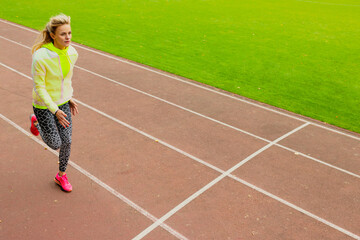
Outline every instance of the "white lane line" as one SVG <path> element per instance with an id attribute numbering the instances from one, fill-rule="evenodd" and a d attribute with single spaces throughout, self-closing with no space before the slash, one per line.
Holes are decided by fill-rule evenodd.
<path id="1" fill-rule="evenodd" d="M 158 220 L 157 218 L 135 203 L 103 182 L 93 175 L 75 163 L 69 160 L 69 164 L 81 173 L 86 176 L 113 195 L 121 200 L 137 211 L 145 216 L 152 221 L 155 222 Z M 18 130 L 42 146 L 47 149 L 58 157 L 60 153 L 48 147 L 44 142 L 40 140 L 6 117 L 0 113 L 0 118 L 11 125 Z M 160 226 L 179 239 L 188 239 L 166 224 Z"/>
<path id="2" fill-rule="evenodd" d="M 355 139 L 360 141 L 360 137 L 345 133 L 313 122 L 308 121 L 304 119 L 273 109 L 269 107 L 265 106 L 237 97 L 221 92 L 215 90 L 189 81 L 190 80 L 185 80 L 160 71 L 161 70 L 155 70 L 148 67 L 143 66 L 138 63 L 130 62 L 130 60 L 126 60 L 119 58 L 121 57 L 116 57 L 102 53 L 98 50 L 96 51 L 78 44 L 72 43 L 76 46 L 83 49 L 105 57 L 131 65 L 157 74 L 162 75 L 175 80 L 197 87 L 217 94 L 239 101 L 273 112 L 302 122 L 308 122 L 312 125 L 323 128 L 327 130 Z M 34 33 L 39 34 L 39 32 L 29 28 L 1 19 L 0 18 L 0 22 L 26 30 Z M 8 40 L 7 38 L 1 37 L 4 39 Z M 15 42 L 11 40 L 10 40 L 10 41 Z"/>
<path id="3" fill-rule="evenodd" d="M 345 6 L 354 7 L 360 7 L 360 5 L 350 4 L 337 3 L 323 2 L 312 1 L 302 0 L 296 0 L 300 2 L 313 3 L 327 5 Z"/>
<path id="4" fill-rule="evenodd" d="M 147 93 L 143 92 L 142 91 L 125 85 L 127 87 L 133 90 L 144 94 L 179 108 L 197 115 L 217 123 L 235 130 L 246 134 L 256 138 L 264 141 L 270 143 L 271 141 L 243 130 L 214 119 L 193 111 L 167 101 Z M 356 174 L 343 169 L 320 160 L 300 152 L 277 143 L 275 145 L 287 150 L 293 152 L 309 159 L 314 160 L 319 163 L 321 163 L 327 166 L 359 178 L 360 176 Z M 120 121 L 119 120 L 108 115 L 103 112 L 101 112 L 102 115 L 106 116 L 112 120 L 121 124 L 133 130 L 138 132 L 139 130 L 132 129 L 132 126 Z M 162 144 L 184 155 L 187 155 L 187 153 L 168 144 L 162 141 Z M 0 62 L 0 66 L 1 65 L 23 76 L 32 80 L 31 78 L 24 74 Z M 114 82 L 117 84 L 124 85 L 109 78 L 100 75 L 96 73 L 91 73 L 97 76 L 101 77 L 109 81 Z M 149 135 L 145 133 L 140 131 L 139 133 L 144 135 L 154 140 L 158 140 L 156 138 Z M 81 103 L 86 107 L 91 109 L 94 111 L 99 111 L 84 103 Z M 197 159 L 198 162 L 203 162 L 204 165 L 208 164 L 201 159 Z M 91 71 L 78 67 L 79 68 L 85 71 L 91 72 Z M 212 169 L 213 167 L 208 166 Z M 213 170 L 218 170 L 217 168 Z"/>
<path id="5" fill-rule="evenodd" d="M 132 126 L 124 122 L 120 121 L 120 120 L 105 113 L 81 101 L 77 99 L 76 98 L 76 102 L 86 107 L 91 110 L 96 112 L 101 115 L 112 120 L 113 121 L 118 123 L 134 131 L 163 145 L 183 155 L 200 163 L 218 172 L 219 172 L 223 171 L 217 167 L 210 164 L 186 152 L 176 147 L 161 140 Z"/>
<path id="6" fill-rule="evenodd" d="M 330 164 L 326 162 L 320 160 L 316 158 L 312 157 L 300 152 L 298 152 L 294 150 L 278 144 L 275 145 L 278 146 L 284 149 L 295 153 L 296 154 L 314 161 L 329 167 L 342 172 L 344 173 L 360 179 L 360 175 L 358 175 L 354 173 L 344 169 L 338 167 Z"/>
<path id="7" fill-rule="evenodd" d="M 226 172 L 209 163 L 206 162 L 169 144 L 150 135 L 136 128 L 117 119 L 103 112 L 84 103 L 77 99 L 76 100 L 78 103 L 98 113 L 103 116 L 112 120 L 130 129 L 151 139 L 157 141 L 161 144 L 200 163 L 222 174 L 223 176 Z M 306 123 L 301 126 L 286 134 L 262 148 L 265 148 L 270 145 L 276 145 L 278 141 L 280 141 L 291 134 L 305 127 L 311 123 Z M 300 211 L 305 214 L 311 217 L 316 216 L 315 220 L 322 219 L 313 214 L 307 214 L 308 212 L 297 206 L 286 201 L 287 200 L 281 200 L 282 203 L 286 202 L 288 207 L 296 206 L 295 210 Z M 279 197 L 274 198 L 274 195 L 260 188 L 257 187 L 253 189 L 262 193 L 278 201 Z M 228 173 L 228 176 L 239 182 L 244 183 L 238 180 L 240 179 Z M 11 68 L 5 65 L 0 62 L 0 64 L 15 72 L 21 73 Z M 238 167 L 242 165 L 250 159 L 244 159 Z M 24 76 L 32 81 L 31 77 L 21 74 L 23 76 Z M 248 183 L 247 187 L 248 186 L 252 187 Z M 322 220 L 325 222 L 327 220 Z M 258 190 L 261 189 L 261 191 Z M 258 150 L 259 151 L 262 149 Z M 250 157 L 253 155 L 249 156 Z"/>
<path id="8" fill-rule="evenodd" d="M 181 109 L 185 111 L 189 112 L 193 114 L 209 120 L 235 130 L 241 132 L 258 139 L 268 142 L 270 142 L 270 141 L 266 139 L 246 131 L 233 126 L 220 121 L 207 116 L 189 109 L 176 104 L 151 94 L 147 93 L 135 88 L 116 81 L 107 77 L 101 75 L 81 67 L 77 66 L 74 66 L 84 71 L 104 79 L 111 82 L 122 86 L 150 97 L 166 103 L 173 106 Z"/>
<path id="9" fill-rule="evenodd" d="M 277 142 L 287 137 L 297 131 L 309 125 L 309 123 L 306 123 L 301 126 L 284 135 L 272 142 L 263 147 L 240 162 L 219 176 L 202 188 L 189 197 L 174 208 L 164 215 L 151 225 L 143 231 L 136 236 L 133 240 L 138 240 L 143 238 L 153 230 L 163 223 L 169 218 L 180 210 L 203 193 L 209 189 L 224 178 L 230 176 L 232 172 L 233 172 L 241 166 L 253 158 L 272 146 Z M 294 209 L 303 213 L 312 218 L 325 224 L 330 227 L 335 229 L 358 240 L 359 236 L 332 223 L 309 212 L 274 195 L 260 188 L 246 182 L 236 177 L 232 176 L 232 178 L 274 199 Z"/>

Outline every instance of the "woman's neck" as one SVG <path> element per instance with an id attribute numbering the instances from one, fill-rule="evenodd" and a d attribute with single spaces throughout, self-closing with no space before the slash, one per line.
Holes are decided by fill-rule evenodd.
<path id="1" fill-rule="evenodd" d="M 55 41 L 54 41 L 53 45 L 57 48 L 61 50 L 65 50 L 63 49 L 67 48 L 59 44 Z"/>

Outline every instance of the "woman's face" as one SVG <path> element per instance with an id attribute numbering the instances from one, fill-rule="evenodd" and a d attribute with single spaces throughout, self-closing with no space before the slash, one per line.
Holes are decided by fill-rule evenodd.
<path id="1" fill-rule="evenodd" d="M 71 36 L 72 38 L 71 32 L 71 28 L 69 24 L 65 24 L 58 27 L 57 28 L 55 34 L 52 33 L 50 34 L 54 41 L 54 46 L 60 49 L 64 49 L 64 48 L 69 46 L 71 42 Z"/>

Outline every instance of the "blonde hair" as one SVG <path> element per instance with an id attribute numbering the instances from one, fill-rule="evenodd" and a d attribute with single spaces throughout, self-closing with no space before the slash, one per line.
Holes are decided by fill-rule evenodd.
<path id="1" fill-rule="evenodd" d="M 46 24 L 45 29 L 42 30 L 38 36 L 32 48 L 32 54 L 37 50 L 42 47 L 42 45 L 52 42 L 54 41 L 51 37 L 50 33 L 51 33 L 55 34 L 57 27 L 61 26 L 65 24 L 70 24 L 70 16 L 61 13 L 61 14 L 51 17 L 48 23 Z"/>

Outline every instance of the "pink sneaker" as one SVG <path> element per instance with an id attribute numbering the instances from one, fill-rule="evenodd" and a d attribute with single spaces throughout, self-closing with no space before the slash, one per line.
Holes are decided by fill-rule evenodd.
<path id="1" fill-rule="evenodd" d="M 33 114 L 31 114 L 30 117 L 31 125 L 30 130 L 33 135 L 38 136 L 39 134 L 39 132 L 37 128 L 35 127 L 34 122 L 37 122 L 37 119 L 35 115 Z"/>
<path id="2" fill-rule="evenodd" d="M 61 177 L 60 178 L 59 174 L 57 174 L 54 180 L 63 190 L 67 192 L 71 192 L 72 191 L 72 187 L 70 183 L 68 181 L 66 173 Z"/>

